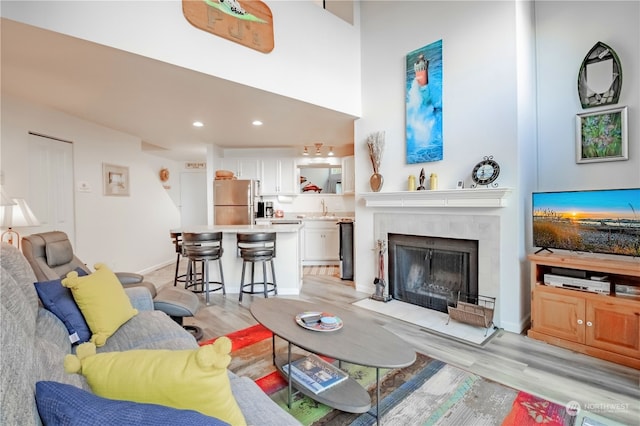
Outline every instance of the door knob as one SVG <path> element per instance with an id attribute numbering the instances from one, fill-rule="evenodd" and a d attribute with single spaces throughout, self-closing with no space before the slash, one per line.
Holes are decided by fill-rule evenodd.
<path id="1" fill-rule="evenodd" d="M 579 319 L 577 321 L 578 324 L 582 325 L 583 324 L 583 320 Z"/>
<path id="2" fill-rule="evenodd" d="M 591 327 L 593 325 L 591 321 L 588 321 L 587 324 L 588 327 Z"/>

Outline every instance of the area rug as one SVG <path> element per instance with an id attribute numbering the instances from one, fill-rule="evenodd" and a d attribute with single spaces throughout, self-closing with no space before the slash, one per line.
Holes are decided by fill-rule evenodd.
<path id="1" fill-rule="evenodd" d="M 315 265 L 311 266 L 303 266 L 303 275 L 323 275 L 328 276 L 339 277 L 339 267 L 334 265 Z"/>
<path id="2" fill-rule="evenodd" d="M 515 426 L 542 425 L 559 426 L 600 425 L 615 425 L 615 422 L 603 422 L 570 412 L 560 405 L 515 389 L 510 388 L 418 353 L 416 362 L 407 368 L 392 370 L 381 370 L 380 392 L 381 396 L 380 409 L 383 423 L 390 425 L 492 425 Z M 363 386 L 368 389 L 374 405 L 369 413 L 355 414 L 335 410 L 298 393 L 293 396 L 291 410 L 287 406 L 287 384 L 272 364 L 271 355 L 272 341 L 270 332 L 259 324 L 227 335 L 232 340 L 232 361 L 229 367 L 232 372 L 252 378 L 270 398 L 306 426 L 331 425 L 375 425 L 375 369 L 342 362 L 342 367 Z M 276 350 L 286 350 L 286 344 L 277 338 Z M 200 344 L 211 344 L 215 338 Z"/>

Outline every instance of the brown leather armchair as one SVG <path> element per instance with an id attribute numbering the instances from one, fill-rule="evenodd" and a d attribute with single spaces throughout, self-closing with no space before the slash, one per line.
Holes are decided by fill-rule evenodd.
<path id="1" fill-rule="evenodd" d="M 52 231 L 25 236 L 22 241 L 22 251 L 32 268 L 39 282 L 57 279 L 66 276 L 69 272 L 79 268 L 91 273 L 88 267 L 74 254 L 72 246 L 66 233 L 59 231 Z M 182 325 L 184 317 L 194 316 L 198 311 L 200 304 L 198 297 L 190 291 L 171 286 L 165 286 L 158 292 L 154 284 L 144 281 L 144 277 L 140 274 L 123 272 L 115 272 L 118 278 L 123 286 L 141 286 L 148 289 L 153 299 L 155 309 L 164 312 L 177 322 Z M 202 336 L 202 332 L 198 327 L 184 326 L 188 330 L 198 339 Z"/>

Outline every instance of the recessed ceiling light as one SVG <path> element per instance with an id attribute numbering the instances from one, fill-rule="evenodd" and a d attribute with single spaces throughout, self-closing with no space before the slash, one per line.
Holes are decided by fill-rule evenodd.
<path id="1" fill-rule="evenodd" d="M 193 124 L 194 127 L 202 127 L 205 125 L 202 122 L 198 121 L 194 121 Z"/>
<path id="2" fill-rule="evenodd" d="M 260 126 L 264 123 L 263 122 L 259 120 L 255 120 L 251 123 L 255 126 Z"/>

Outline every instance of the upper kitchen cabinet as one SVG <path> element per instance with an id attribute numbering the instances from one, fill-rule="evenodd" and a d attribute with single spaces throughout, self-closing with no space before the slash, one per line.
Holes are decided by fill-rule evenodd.
<path id="1" fill-rule="evenodd" d="M 219 169 L 228 170 L 234 172 L 234 175 L 239 179 L 261 179 L 260 172 L 260 168 L 261 160 L 254 158 L 219 158 Z"/>
<path id="2" fill-rule="evenodd" d="M 345 194 L 353 194 L 355 191 L 355 160 L 354 156 L 347 156 L 342 159 L 342 192 Z"/>
<path id="3" fill-rule="evenodd" d="M 260 177 L 263 195 L 272 195 L 287 194 L 289 195 L 297 193 L 295 166 L 294 159 L 265 159 L 261 160 L 261 175 Z"/>

